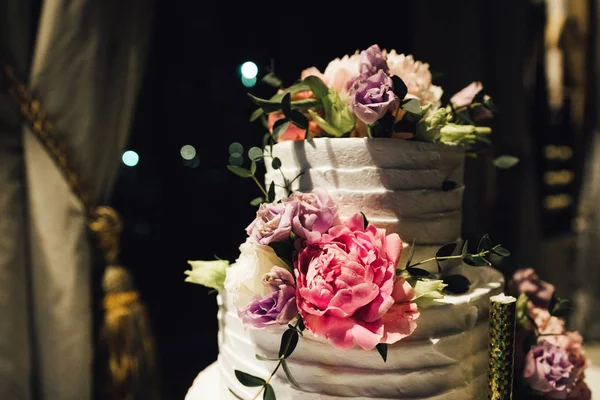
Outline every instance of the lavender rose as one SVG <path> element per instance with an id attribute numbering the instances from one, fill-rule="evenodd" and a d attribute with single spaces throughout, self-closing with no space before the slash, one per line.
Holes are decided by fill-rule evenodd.
<path id="1" fill-rule="evenodd" d="M 297 236 L 310 242 L 318 241 L 323 233 L 327 233 L 329 229 L 333 226 L 337 215 L 337 207 L 325 189 L 317 188 L 310 193 L 296 192 L 292 193 L 285 203 L 290 204 L 294 206 L 296 210 L 292 222 L 292 230 Z"/>
<path id="2" fill-rule="evenodd" d="M 289 238 L 292 227 L 292 220 L 294 217 L 296 209 L 293 205 L 281 203 L 263 203 L 260 206 L 255 219 L 245 230 L 253 242 L 262 245 L 267 245 L 273 242 L 283 241 Z"/>
<path id="3" fill-rule="evenodd" d="M 566 350 L 555 345 L 547 341 L 543 341 L 531 348 L 525 359 L 525 367 L 523 375 L 531 388 L 541 392 L 549 398 L 565 399 L 576 383 L 572 373 L 573 365 L 570 361 Z"/>
<path id="4" fill-rule="evenodd" d="M 517 297 L 522 293 L 526 294 L 535 305 L 539 307 L 547 307 L 555 289 L 553 285 L 540 279 L 539 277 L 532 268 L 527 268 L 518 270 L 514 273 L 509 285 L 509 292 Z"/>
<path id="5" fill-rule="evenodd" d="M 350 101 L 352 110 L 360 120 L 369 125 L 373 124 L 388 112 L 394 113 L 399 108 L 399 100 L 393 91 L 393 81 L 383 70 L 379 70 L 373 75 L 367 78 L 356 81 L 350 90 Z"/>
<path id="6" fill-rule="evenodd" d="M 296 304 L 294 279 L 291 273 L 287 270 L 280 267 L 274 266 L 268 273 L 264 275 L 262 281 L 263 285 L 271 290 L 271 293 L 264 296 L 255 296 L 249 304 L 243 309 L 239 311 L 240 318 L 245 325 L 259 328 L 263 328 L 275 325 L 285 325 L 298 314 Z"/>
<path id="7" fill-rule="evenodd" d="M 359 70 L 361 78 L 367 78 L 381 70 L 387 73 L 389 69 L 387 64 L 385 52 L 384 54 L 377 44 L 371 46 L 367 49 L 361 52 L 360 57 Z"/>

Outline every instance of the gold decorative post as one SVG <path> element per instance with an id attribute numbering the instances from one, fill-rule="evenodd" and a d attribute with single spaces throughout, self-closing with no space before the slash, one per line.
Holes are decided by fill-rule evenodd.
<path id="1" fill-rule="evenodd" d="M 515 332 L 516 322 L 516 298 L 501 294 L 490 298 L 490 310 L 489 315 L 490 319 L 489 332 L 490 342 L 489 347 L 488 400 L 512 400 L 514 365 Z"/>

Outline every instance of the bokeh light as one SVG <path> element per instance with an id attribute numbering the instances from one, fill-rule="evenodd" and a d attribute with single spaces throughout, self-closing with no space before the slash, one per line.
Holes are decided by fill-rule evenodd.
<path id="1" fill-rule="evenodd" d="M 258 68 L 256 64 L 254 62 L 248 61 L 242 64 L 240 69 L 242 76 L 248 79 L 252 79 L 257 77 L 258 72 Z"/>
<path id="2" fill-rule="evenodd" d="M 196 149 L 191 145 L 184 145 L 180 150 L 180 154 L 183 159 L 186 160 L 193 160 L 196 155 Z"/>
<path id="3" fill-rule="evenodd" d="M 134 151 L 130 150 L 123 152 L 122 159 L 123 163 L 127 166 L 132 167 L 137 165 L 139 161 L 139 155 Z"/>
<path id="4" fill-rule="evenodd" d="M 257 79 L 256 77 L 252 78 L 247 78 L 243 76 L 242 77 L 241 79 L 243 84 L 246 87 L 252 87 L 257 83 Z"/>

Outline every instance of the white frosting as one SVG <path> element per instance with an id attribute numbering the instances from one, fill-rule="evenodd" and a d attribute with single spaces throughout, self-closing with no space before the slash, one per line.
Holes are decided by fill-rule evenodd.
<path id="1" fill-rule="evenodd" d="M 429 308 L 421 308 L 415 333 L 406 339 L 389 346 L 387 362 L 383 361 L 376 351 L 364 351 L 358 348 L 343 351 L 335 349 L 323 339 L 306 332 L 288 362 L 292 374 L 301 386 L 301 390 L 292 387 L 282 371 L 272 382 L 279 398 L 304 400 L 349 398 L 354 399 L 478 399 L 477 394 L 485 393 L 485 379 L 480 379 L 487 371 L 487 357 L 489 296 L 502 292 L 502 275 L 492 268 L 476 268 L 463 265 L 451 272 L 466 275 L 472 283 L 470 291 L 463 295 L 447 296 Z M 257 388 L 244 388 L 234 376 L 234 370 L 238 369 L 264 378 L 268 377 L 275 363 L 256 360 L 255 354 L 277 358 L 283 328 L 271 330 L 244 328 L 239 319 L 229 297 L 223 293 L 220 303 L 219 319 L 220 323 L 220 350 L 219 361 L 223 383 L 243 397 L 251 398 Z"/>
<path id="2" fill-rule="evenodd" d="M 273 146 L 273 156 L 281 158 L 283 171 L 273 170 L 267 158 L 267 171 L 265 179 L 267 184 L 273 181 L 278 184 L 276 193 L 279 198 L 284 196 L 282 172 L 290 180 L 303 173 L 292 185 L 292 190 L 309 191 L 316 187 L 326 188 L 338 205 L 340 219 L 344 220 L 358 212 L 363 212 L 373 224 L 390 232 L 398 233 L 404 241 L 411 242 L 414 237 L 419 245 L 448 243 L 460 237 L 463 187 L 464 153 L 463 148 L 429 143 L 415 142 L 393 139 L 335 139 L 319 138 L 310 143 L 302 141 L 288 141 Z M 442 190 L 442 183 L 448 180 L 456 183 L 456 188 L 446 191 Z"/>
<path id="3" fill-rule="evenodd" d="M 385 364 L 376 351 L 364 351 L 360 349 L 339 350 L 307 331 L 288 361 L 289 367 L 301 388 L 293 388 L 281 369 L 271 382 L 279 399 L 295 400 L 370 400 L 374 399 L 465 400 L 485 398 L 486 388 L 489 297 L 502 292 L 503 278 L 499 272 L 490 268 L 476 268 L 447 261 L 443 268 L 465 275 L 472 282 L 468 293 L 438 300 L 429 308 L 420 308 L 416 331 L 408 338 L 389 346 Z M 340 219 L 344 219 L 361 210 L 374 225 L 399 234 L 405 243 L 416 242 L 413 260 L 417 261 L 433 256 L 440 245 L 460 239 L 463 184 L 464 152 L 462 148 L 436 144 L 390 139 L 333 139 L 319 138 L 310 143 L 304 141 L 284 142 L 273 146 L 273 155 L 281 159 L 285 176 L 289 179 L 303 173 L 293 184 L 292 190 L 310 191 L 315 187 L 326 188 L 338 204 Z M 219 305 L 219 366 L 221 374 L 221 399 L 235 399 L 228 388 L 244 398 L 253 398 L 259 388 L 244 388 L 234 376 L 235 368 L 266 379 L 276 364 L 257 360 L 255 354 L 271 357 L 277 357 L 283 329 L 244 329 L 229 296 L 222 292 Z M 267 158 L 266 182 L 283 183 L 281 172 L 272 169 Z M 442 190 L 442 183 L 448 180 L 455 182 L 457 187 L 447 191 Z M 405 248 L 400 262 L 404 264 L 409 252 Z M 279 188 L 277 194 L 280 198 L 286 194 Z"/>

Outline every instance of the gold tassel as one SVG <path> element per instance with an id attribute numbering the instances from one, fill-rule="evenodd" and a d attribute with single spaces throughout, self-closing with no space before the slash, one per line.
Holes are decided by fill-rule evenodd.
<path id="1" fill-rule="evenodd" d="M 91 231 L 95 234 L 99 247 L 103 250 L 107 265 L 103 278 L 104 301 L 103 299 L 104 317 L 99 336 L 102 352 L 106 358 L 106 378 L 102 390 L 104 399 L 133 400 L 141 399 L 148 400 L 160 398 L 159 392 L 155 348 L 155 344 L 146 307 L 142 304 L 131 275 L 126 269 L 116 264 L 119 251 L 119 239 L 121 224 L 118 215 L 115 210 L 107 206 L 94 208 L 89 226 Z"/>

